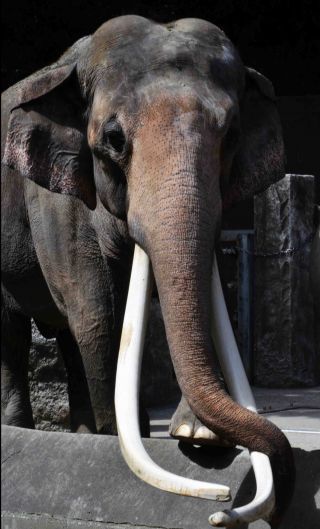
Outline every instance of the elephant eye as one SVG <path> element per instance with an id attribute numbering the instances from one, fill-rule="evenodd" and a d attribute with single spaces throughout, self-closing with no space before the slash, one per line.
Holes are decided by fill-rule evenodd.
<path id="1" fill-rule="evenodd" d="M 121 154 L 124 152 L 126 144 L 126 139 L 122 128 L 120 124 L 116 120 L 112 120 L 107 123 L 104 129 L 103 134 L 103 141 L 107 147 L 111 147 L 111 149 L 115 151 L 119 154 Z"/>

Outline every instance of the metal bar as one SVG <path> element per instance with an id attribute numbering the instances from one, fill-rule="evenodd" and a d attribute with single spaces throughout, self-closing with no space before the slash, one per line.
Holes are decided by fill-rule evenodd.
<path id="1" fill-rule="evenodd" d="M 240 233 L 238 237 L 239 256 L 238 257 L 238 325 L 240 346 L 241 356 L 248 379 L 251 381 L 253 368 L 252 364 L 253 358 L 252 352 L 253 348 L 253 317 L 252 304 L 253 300 L 252 275 L 252 271 L 253 267 L 252 258 L 253 245 L 252 234 L 246 233 Z"/>

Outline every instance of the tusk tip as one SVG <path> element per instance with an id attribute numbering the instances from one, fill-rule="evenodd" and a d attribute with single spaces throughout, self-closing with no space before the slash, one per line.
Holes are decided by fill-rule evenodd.
<path id="1" fill-rule="evenodd" d="M 210 525 L 214 526 L 215 527 L 231 527 L 239 520 L 233 516 L 232 515 L 232 511 L 224 510 L 226 511 L 221 511 L 213 514 L 210 516 L 208 520 Z"/>

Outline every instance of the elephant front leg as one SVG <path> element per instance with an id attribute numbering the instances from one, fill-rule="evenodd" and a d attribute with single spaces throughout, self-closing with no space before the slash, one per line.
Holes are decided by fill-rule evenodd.
<path id="1" fill-rule="evenodd" d="M 107 335 L 101 332 L 101 334 L 94 333 L 90 341 L 87 336 L 82 336 L 78 337 L 78 343 L 84 369 L 89 395 L 90 402 L 93 413 L 96 431 L 98 434 L 113 435 L 117 435 L 117 430 L 114 403 L 114 394 L 117 354 L 117 350 L 112 348 L 111 341 Z"/>
<path id="2" fill-rule="evenodd" d="M 1 363 L 1 421 L 3 424 L 27 428 L 34 428 L 34 423 L 31 406 L 28 379 L 28 368 L 29 350 L 31 342 L 31 322 L 29 317 L 26 317 L 11 295 L 2 286 L 1 350 L 2 354 Z"/>
<path id="3" fill-rule="evenodd" d="M 181 400 L 170 422 L 169 431 L 171 437 L 186 442 L 199 445 L 207 445 L 227 447 L 233 446 L 228 442 L 220 437 L 201 423 L 192 411 L 184 396 L 182 396 Z"/>
<path id="4" fill-rule="evenodd" d="M 81 329 L 78 324 L 73 324 L 72 333 L 76 338 L 81 356 L 89 393 L 91 408 L 93 412 L 96 430 L 97 434 L 113 435 L 117 435 L 117 428 L 114 401 L 115 382 L 117 362 L 120 340 L 121 327 L 117 328 L 101 318 L 95 321 L 91 319 L 86 321 L 82 320 Z M 149 437 L 150 433 L 149 418 L 145 409 L 141 403 L 140 408 L 140 428 L 142 437 Z M 126 399 L 125 393 L 122 398 Z"/>
<path id="5" fill-rule="evenodd" d="M 96 433 L 96 427 L 88 387 L 85 371 L 79 349 L 76 342 L 68 329 L 57 332 L 57 346 L 63 357 L 67 373 L 70 416 L 70 427 L 72 432 L 83 433 Z"/>

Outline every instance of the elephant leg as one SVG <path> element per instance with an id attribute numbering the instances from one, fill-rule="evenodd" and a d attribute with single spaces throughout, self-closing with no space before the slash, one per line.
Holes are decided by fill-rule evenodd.
<path id="1" fill-rule="evenodd" d="M 228 447 L 232 446 L 230 443 L 220 437 L 201 423 L 192 411 L 183 394 L 181 400 L 170 422 L 169 431 L 171 437 L 182 441 L 200 445 L 207 445 Z"/>
<path id="2" fill-rule="evenodd" d="M 70 331 L 68 329 L 57 332 L 57 345 L 59 350 L 62 355 L 67 373 L 70 414 L 70 427 L 72 432 L 83 433 L 96 433 L 96 428 L 95 421 L 90 398 L 88 386 L 85 373 L 82 359 L 80 353 L 79 348 Z"/>
<path id="3" fill-rule="evenodd" d="M 97 434 L 117 435 L 117 430 L 114 400 L 115 382 L 119 347 L 129 279 L 130 275 L 131 259 L 130 253 L 126 260 L 105 259 L 100 265 L 101 269 L 97 274 L 97 262 L 88 263 L 84 256 L 82 257 L 84 266 L 76 271 L 80 275 L 75 285 L 76 289 L 71 289 L 65 296 L 65 300 L 70 331 L 75 340 L 80 353 L 96 428 Z M 144 436 L 148 434 L 149 424 L 145 412 L 141 412 L 141 432 Z"/>
<path id="4" fill-rule="evenodd" d="M 2 292 L 2 335 L 1 339 L 2 349 L 1 372 L 1 408 L 2 424 L 28 428 L 34 428 L 34 423 L 31 406 L 28 379 L 28 367 L 29 353 L 31 342 L 31 319 L 23 314 L 20 308 L 12 297 L 3 287 Z"/>
<path id="5" fill-rule="evenodd" d="M 89 397 L 93 413 L 96 431 L 98 434 L 117 435 L 116 419 L 114 405 L 114 384 L 115 372 L 113 364 L 113 360 L 107 352 L 108 346 L 103 340 L 96 338 L 95 344 L 81 343 L 81 339 L 77 338 L 80 352 L 89 393 Z"/>
<path id="6" fill-rule="evenodd" d="M 97 433 L 108 435 L 117 435 L 116 414 L 115 415 L 114 397 L 116 368 L 118 349 L 109 351 L 110 345 L 107 340 L 99 340 L 96 336 L 94 351 L 92 349 L 92 345 L 80 343 L 79 347 L 82 359 L 89 391 L 90 398 L 96 426 Z M 141 403 L 140 408 L 140 428 L 142 437 L 150 437 L 149 417 L 143 405 Z M 106 354 L 93 354 L 101 348 Z M 125 400 L 126 395 L 122 396 Z"/>

